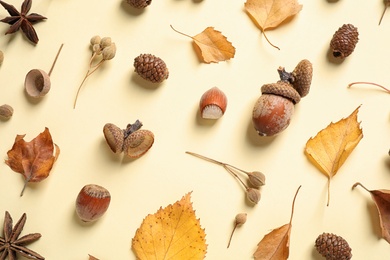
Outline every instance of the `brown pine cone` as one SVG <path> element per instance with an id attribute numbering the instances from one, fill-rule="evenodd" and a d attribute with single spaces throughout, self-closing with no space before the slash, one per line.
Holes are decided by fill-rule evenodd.
<path id="1" fill-rule="evenodd" d="M 312 63 L 306 59 L 300 61 L 292 73 L 292 78 L 291 83 L 300 95 L 302 97 L 306 96 L 309 92 L 311 84 L 312 79 L 313 71 Z"/>
<path id="2" fill-rule="evenodd" d="M 326 260 L 348 260 L 352 258 L 351 249 L 346 240 L 339 236 L 335 235 L 331 233 L 322 233 L 324 234 L 319 235 L 315 242 L 315 246 L 317 250 L 322 256 L 326 258 Z"/>
<path id="3" fill-rule="evenodd" d="M 134 7 L 134 8 L 141 9 L 145 8 L 146 7 L 151 4 L 152 0 L 127 0 L 127 3 Z"/>
<path id="4" fill-rule="evenodd" d="M 262 94 L 272 94 L 284 97 L 290 100 L 295 104 L 299 103 L 299 102 L 301 98 L 299 94 L 293 87 L 289 82 L 283 81 L 281 80 L 276 83 L 264 84 L 261 88 L 261 89 Z"/>
<path id="5" fill-rule="evenodd" d="M 163 81 L 168 78 L 169 74 L 168 68 L 166 66 L 165 62 L 161 59 L 151 54 L 141 54 L 134 59 L 134 63 L 135 71 L 136 72 L 143 78 L 154 83 L 159 83 Z"/>
<path id="6" fill-rule="evenodd" d="M 354 50 L 357 43 L 359 39 L 358 38 L 359 34 L 357 28 L 351 24 L 345 24 L 337 30 L 334 34 L 332 39 L 330 43 L 330 46 L 334 57 L 337 58 L 344 58 L 350 55 Z"/>

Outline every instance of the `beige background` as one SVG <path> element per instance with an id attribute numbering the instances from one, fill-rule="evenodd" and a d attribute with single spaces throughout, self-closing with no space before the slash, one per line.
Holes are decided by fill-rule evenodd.
<path id="1" fill-rule="evenodd" d="M 323 232 L 332 232 L 342 236 L 349 241 L 355 259 L 389 259 L 390 245 L 380 237 L 379 220 L 369 194 L 361 189 L 351 191 L 351 186 L 358 180 L 371 189 L 390 189 L 390 163 L 387 153 L 390 147 L 390 113 L 389 94 L 373 86 L 358 86 L 348 89 L 347 83 L 361 80 L 372 81 L 389 86 L 390 48 L 390 12 L 378 27 L 378 21 L 383 9 L 382 1 L 350 1 L 300 0 L 303 10 L 287 23 L 267 33 L 270 40 L 280 47 L 280 52 L 270 46 L 244 10 L 244 1 L 227 1 L 155 0 L 142 12 L 136 11 L 120 1 L 34 0 L 31 11 L 47 16 L 48 20 L 35 25 L 40 41 L 35 47 L 20 33 L 0 37 L 0 48 L 5 54 L 5 60 L 0 69 L 0 103 L 13 105 L 15 112 L 12 120 L 0 122 L 0 153 L 5 160 L 17 134 L 26 134 L 27 142 L 48 127 L 54 140 L 61 148 L 61 154 L 49 177 L 40 183 L 28 185 L 23 197 L 18 197 L 24 181 L 4 163 L 0 165 L 0 222 L 6 209 L 16 222 L 24 211 L 28 218 L 23 234 L 41 232 L 42 238 L 29 247 L 49 259 L 88 259 L 87 253 L 102 259 L 135 259 L 130 243 L 144 216 L 180 199 L 186 193 L 192 191 L 193 208 L 207 234 L 208 251 L 206 259 L 251 259 L 257 244 L 269 231 L 289 222 L 292 198 L 298 186 L 302 186 L 296 202 L 291 239 L 290 259 L 321 259 L 313 248 L 316 237 Z M 313 63 L 314 73 L 311 91 L 298 105 L 289 128 L 276 138 L 260 138 L 254 130 L 251 121 L 252 108 L 260 93 L 260 85 L 278 80 L 277 67 L 282 66 L 291 71 L 300 60 L 305 58 Z M 326 178 L 308 160 L 302 152 L 306 141 L 329 124 L 349 115 L 358 105 L 362 105 L 358 116 L 365 136 L 332 181 L 330 206 L 326 207 Z M 144 157 L 131 161 L 113 155 L 106 145 L 102 132 L 103 124 L 111 122 L 123 128 L 138 119 L 155 134 L 155 144 Z M 196 35 L 210 25 L 221 31 L 236 48 L 236 55 L 231 61 L 214 64 L 202 64 L 194 52 L 190 39 L 174 32 L 169 25 L 190 35 Z M 105 216 L 93 225 L 82 225 L 75 215 L 75 200 L 80 188 L 89 183 L 101 184 L 111 192 L 112 202 Z M 253 207 L 246 203 L 243 189 L 237 181 L 220 167 L 185 154 L 188 149 L 247 170 L 261 170 L 267 177 L 260 203 Z M 87 80 L 81 91 L 76 109 L 71 108 L 77 88 L 86 72 L 90 55 L 89 40 L 95 34 L 112 37 L 117 46 L 117 55 Z M 359 29 L 360 39 L 354 53 L 339 65 L 328 59 L 329 42 L 334 32 L 344 23 L 352 23 Z M 31 101 L 24 93 L 24 76 L 33 68 L 48 70 L 61 43 L 64 47 L 52 75 L 52 90 L 40 101 Z M 133 59 L 141 53 L 151 53 L 164 59 L 170 70 L 169 79 L 159 86 L 154 86 L 139 78 L 133 71 Z M 198 114 L 198 103 L 201 95 L 212 86 L 218 86 L 228 96 L 228 107 L 224 116 L 216 122 L 202 121 Z M 248 212 L 248 222 L 236 231 L 230 249 L 226 248 L 235 215 L 241 212 Z M 8 24 L 0 24 L 1 35 L 7 30 Z M 19 9 L 21 1 L 8 1 Z M 1 8 L 0 18 L 9 15 Z"/>

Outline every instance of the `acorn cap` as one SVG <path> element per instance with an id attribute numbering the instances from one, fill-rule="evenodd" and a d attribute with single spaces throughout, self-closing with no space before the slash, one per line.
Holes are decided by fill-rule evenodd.
<path id="1" fill-rule="evenodd" d="M 261 88 L 261 92 L 264 94 L 272 94 L 284 97 L 291 100 L 294 104 L 298 104 L 301 98 L 301 97 L 297 91 L 293 87 L 289 82 L 283 81 L 279 81 L 276 83 L 264 84 Z"/>
<path id="2" fill-rule="evenodd" d="M 147 130 L 137 130 L 129 135 L 124 141 L 123 150 L 126 155 L 131 158 L 137 158 L 141 156 L 147 152 L 152 146 L 154 142 L 154 135 L 151 131 Z"/>
<path id="3" fill-rule="evenodd" d="M 305 59 L 300 61 L 294 69 L 292 73 L 292 79 L 291 83 L 292 85 L 297 91 L 301 97 L 302 97 L 306 96 L 309 92 L 312 80 L 313 70 L 312 64 L 309 60 Z"/>
<path id="4" fill-rule="evenodd" d="M 111 123 L 108 123 L 104 125 L 103 130 L 104 136 L 108 145 L 109 145 L 110 149 L 115 153 L 121 153 L 123 149 L 124 137 L 124 131 L 115 125 Z"/>
<path id="5" fill-rule="evenodd" d="M 134 8 L 141 9 L 145 8 L 151 4 L 152 0 L 127 0 L 127 3 L 134 7 Z"/>
<path id="6" fill-rule="evenodd" d="M 51 85 L 50 77 L 49 76 L 45 71 L 38 69 L 32 69 L 27 73 L 24 84 L 26 92 L 27 92 L 28 96 L 35 98 L 39 98 L 42 97 L 48 93 L 50 89 Z"/>

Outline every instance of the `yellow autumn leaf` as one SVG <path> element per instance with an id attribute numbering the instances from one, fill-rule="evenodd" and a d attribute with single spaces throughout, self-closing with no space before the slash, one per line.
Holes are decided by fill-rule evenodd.
<path id="1" fill-rule="evenodd" d="M 173 260 L 192 259 L 204 259 L 206 253 L 207 247 L 205 240 L 205 232 L 200 225 L 199 219 L 196 219 L 195 212 L 192 207 L 191 197 L 191 193 L 187 193 L 181 200 L 164 208 L 160 208 L 154 215 L 150 214 L 144 219 L 142 224 L 137 230 L 135 236 L 132 240 L 132 248 L 138 259 L 154 259 L 158 260 L 167 259 Z"/>
<path id="2" fill-rule="evenodd" d="M 255 23 L 260 29 L 263 33 L 267 41 L 274 47 L 280 49 L 271 43 L 268 39 L 265 33 L 265 30 L 275 28 L 288 18 L 293 16 L 300 12 L 302 8 L 302 4 L 299 4 L 297 0 L 248 0 L 245 3 L 245 9 L 249 15 Z"/>
<path id="3" fill-rule="evenodd" d="M 230 59 L 234 57 L 235 53 L 235 48 L 220 31 L 215 30 L 213 27 L 208 27 L 200 33 L 194 36 L 190 36 L 178 31 L 171 26 L 173 30 L 183 35 L 193 39 L 193 41 L 196 50 L 202 61 L 206 63 L 225 61 Z"/>
<path id="4" fill-rule="evenodd" d="M 314 165 L 323 173 L 328 177 L 328 206 L 329 204 L 329 193 L 330 181 L 333 176 L 336 175 L 339 169 L 343 164 L 351 153 L 361 140 L 363 136 L 362 130 L 360 126 L 360 122 L 357 121 L 357 116 L 360 106 L 354 110 L 352 114 L 347 117 L 342 119 L 336 123 L 332 123 L 322 130 L 313 138 L 311 138 L 307 141 L 305 149 L 305 154 Z"/>

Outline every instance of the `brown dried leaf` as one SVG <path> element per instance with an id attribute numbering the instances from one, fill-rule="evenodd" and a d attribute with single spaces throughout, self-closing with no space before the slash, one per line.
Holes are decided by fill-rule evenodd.
<path id="1" fill-rule="evenodd" d="M 354 188 L 359 185 L 360 186 L 370 193 L 373 200 L 374 201 L 378 211 L 379 215 L 380 224 L 382 233 L 382 237 L 389 243 L 390 243 L 390 190 L 381 189 L 379 190 L 369 190 L 360 183 L 359 182 L 354 184 L 352 188 Z"/>
<path id="2" fill-rule="evenodd" d="M 292 225 L 292 220 L 294 211 L 294 207 L 296 198 L 301 186 L 299 186 L 295 194 L 292 205 L 292 209 L 289 223 L 282 226 L 273 230 L 269 233 L 263 237 L 263 238 L 258 244 L 258 246 L 253 256 L 255 260 L 280 260 L 287 259 L 289 255 L 289 251 L 290 237 Z"/>
<path id="3" fill-rule="evenodd" d="M 268 42 L 274 47 L 279 48 L 271 43 L 270 42 L 265 34 L 265 30 L 275 28 L 288 18 L 293 16 L 298 13 L 302 9 L 302 5 L 296 0 L 248 0 L 245 3 L 245 8 L 249 15 L 255 23 L 260 29 L 263 33 Z"/>
<path id="4" fill-rule="evenodd" d="M 17 135 L 12 149 L 7 152 L 8 158 L 5 163 L 14 171 L 22 174 L 25 179 L 25 184 L 21 193 L 21 197 L 28 182 L 39 182 L 48 177 L 54 163 L 59 156 L 60 150 L 58 146 L 53 143 L 51 135 L 48 128 L 45 128 L 44 132 L 40 133 L 39 135 L 29 142 L 27 142 L 23 139 L 26 135 Z"/>
<path id="5" fill-rule="evenodd" d="M 87 255 L 89 256 L 89 260 L 99 260 L 99 259 L 91 255 Z"/>
<path id="6" fill-rule="evenodd" d="M 220 31 L 215 30 L 213 27 L 208 27 L 203 31 L 193 37 L 178 31 L 171 26 L 173 30 L 185 36 L 192 38 L 194 42 L 196 48 L 198 48 L 198 53 L 202 61 L 206 63 L 225 61 L 230 59 L 234 57 L 235 53 L 235 48 Z"/>
<path id="7" fill-rule="evenodd" d="M 190 259 L 204 259 L 207 248 L 205 241 L 205 232 L 200 225 L 199 219 L 196 219 L 195 212 L 192 207 L 190 193 L 187 193 L 181 200 L 163 209 L 161 208 L 153 215 L 148 215 L 143 221 L 141 225 L 137 230 L 132 242 L 132 248 L 138 259 L 169 259 L 173 260 Z"/>
<path id="8" fill-rule="evenodd" d="M 335 175 L 348 157 L 363 137 L 362 129 L 360 128 L 360 124 L 357 120 L 357 116 L 360 105 L 351 115 L 335 123 L 332 123 L 318 133 L 314 138 L 310 138 L 306 144 L 305 153 L 311 162 L 323 173 L 328 176 L 328 200 L 327 205 L 329 205 L 330 195 L 329 191 L 331 178 Z"/>

